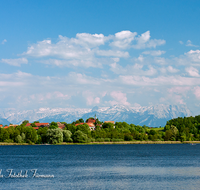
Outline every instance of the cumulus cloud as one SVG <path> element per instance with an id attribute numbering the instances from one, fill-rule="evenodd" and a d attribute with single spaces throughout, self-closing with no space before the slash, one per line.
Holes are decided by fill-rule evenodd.
<path id="1" fill-rule="evenodd" d="M 196 45 L 192 44 L 192 43 L 189 39 L 186 43 L 186 46 L 199 47 Z"/>
<path id="2" fill-rule="evenodd" d="M 170 73 L 177 73 L 179 70 L 175 68 L 171 67 L 173 66 L 168 66 L 167 69 Z"/>
<path id="3" fill-rule="evenodd" d="M 124 49 L 129 48 L 130 48 L 130 45 L 131 43 L 134 39 L 137 34 L 136 32 L 125 31 L 121 31 L 121 32 L 116 33 L 113 42 L 110 43 L 110 45 L 116 47 Z"/>
<path id="4" fill-rule="evenodd" d="M 199 72 L 196 68 L 192 67 L 188 67 L 186 68 L 185 69 L 185 70 L 190 76 L 195 77 L 199 77 Z"/>
<path id="5" fill-rule="evenodd" d="M 165 43 L 165 40 L 154 39 L 150 39 L 150 30 L 140 35 L 135 32 L 127 31 L 122 31 L 111 35 L 105 36 L 101 34 L 77 33 L 75 38 L 70 38 L 59 35 L 58 43 L 53 43 L 51 39 L 47 39 L 38 42 L 29 46 L 26 52 L 21 55 L 25 56 L 38 59 L 40 63 L 51 64 L 57 66 L 65 66 L 69 67 L 71 66 L 94 67 L 101 67 L 105 63 L 105 58 L 110 60 L 106 61 L 111 63 L 111 58 L 129 58 L 130 56 L 128 51 L 125 51 L 125 49 L 133 48 L 140 49 L 156 47 Z M 150 55 L 157 56 L 163 54 L 165 51 L 156 51 L 149 52 Z M 148 52 L 145 53 L 148 54 Z"/>
<path id="6" fill-rule="evenodd" d="M 5 44 L 7 41 L 5 38 L 1 43 L 1 44 Z"/>
<path id="7" fill-rule="evenodd" d="M 152 48 L 152 47 L 154 48 L 161 45 L 163 45 L 167 42 L 165 40 L 157 39 L 150 39 L 150 31 L 147 31 L 136 38 L 137 44 L 132 46 L 133 48 L 137 49 Z"/>
<path id="8" fill-rule="evenodd" d="M 113 42 L 110 43 L 111 46 L 123 49 L 132 48 L 138 49 L 151 48 L 153 47 L 154 48 L 161 45 L 165 44 L 165 40 L 157 39 L 150 39 L 150 31 L 146 31 L 146 32 L 140 35 L 136 35 L 138 34 L 135 32 L 126 31 L 122 31 L 117 33 L 116 32 Z"/>
<path id="9" fill-rule="evenodd" d="M 95 105 L 100 103 L 100 98 L 99 97 L 95 97 L 94 93 L 93 93 L 90 91 L 85 91 L 82 93 L 83 95 L 86 99 L 86 104 L 89 105 Z"/>
<path id="10" fill-rule="evenodd" d="M 76 82 L 80 84 L 85 84 L 100 85 L 102 81 L 102 80 L 95 79 L 94 77 L 88 76 L 84 74 L 72 72 L 70 73 L 69 74 L 68 78 L 70 78 L 70 81 Z"/>
<path id="11" fill-rule="evenodd" d="M 169 86 L 190 86 L 199 85 L 200 83 L 200 79 L 178 76 L 180 75 L 174 76 L 160 76 L 153 78 L 148 77 L 144 76 L 138 76 L 124 75 L 120 75 L 119 78 L 120 82 L 121 82 L 124 84 L 138 86 L 164 86 L 162 85 Z"/>
<path id="12" fill-rule="evenodd" d="M 122 93 L 121 91 L 114 91 L 110 93 L 110 95 L 114 100 L 109 102 L 111 103 L 109 104 L 113 105 L 117 104 L 121 104 L 125 105 L 130 106 L 130 103 L 128 102 L 127 101 L 126 93 Z"/>
<path id="13" fill-rule="evenodd" d="M 18 67 L 22 65 L 20 64 L 27 64 L 28 62 L 29 61 L 25 58 L 19 58 L 17 59 L 1 59 L 1 62 L 4 63 L 15 66 L 19 66 Z"/>
<path id="14" fill-rule="evenodd" d="M 155 57 L 154 60 L 154 62 L 160 65 L 164 65 L 168 64 L 168 63 L 166 59 L 162 57 Z"/>
<path id="15" fill-rule="evenodd" d="M 188 52 L 184 54 L 191 60 L 189 61 L 196 62 L 200 63 L 200 50 L 197 50 L 193 51 L 195 50 L 191 50 Z"/>
<path id="16" fill-rule="evenodd" d="M 97 50 L 96 54 L 102 56 L 117 57 L 126 57 L 124 58 L 129 57 L 129 53 L 127 52 L 120 51 L 108 50 Z"/>
<path id="17" fill-rule="evenodd" d="M 191 87 L 189 86 L 181 87 L 183 86 L 177 86 L 175 87 L 169 88 L 168 91 L 170 93 L 174 93 L 179 94 L 186 95 L 187 92 L 191 90 Z"/>
<path id="18" fill-rule="evenodd" d="M 156 51 L 146 51 L 142 52 L 142 54 L 154 56 L 159 56 L 166 53 L 166 51 L 156 50 L 158 51 L 154 50 Z"/>
<path id="19" fill-rule="evenodd" d="M 118 74 L 131 74 L 138 75 L 151 76 L 156 74 L 157 72 L 157 71 L 153 66 L 149 65 L 147 70 L 143 70 L 143 65 L 140 64 L 128 65 L 126 67 L 122 67 L 120 64 L 114 63 L 109 66 L 111 66 L 110 70 L 115 73 Z"/>
<path id="20" fill-rule="evenodd" d="M 194 87 L 193 91 L 195 96 L 196 96 L 197 99 L 200 99 L 200 87 L 199 86 L 195 86 L 197 87 Z"/>

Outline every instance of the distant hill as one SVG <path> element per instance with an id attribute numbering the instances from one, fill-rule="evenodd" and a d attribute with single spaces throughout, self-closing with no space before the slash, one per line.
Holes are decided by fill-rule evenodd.
<path id="1" fill-rule="evenodd" d="M 9 110 L 4 110 L 4 112 L 0 112 L 0 116 L 5 120 L 1 124 L 10 124 L 8 123 L 20 124 L 24 120 L 28 120 L 31 122 L 38 120 L 41 122 L 64 121 L 70 123 L 80 118 L 82 118 L 85 120 L 90 117 L 94 117 L 96 114 L 100 121 L 112 120 L 115 121 L 124 121 L 130 124 L 131 123 L 138 125 L 145 125 L 149 126 L 154 127 L 164 126 L 169 119 L 180 117 L 186 117 L 192 115 L 191 111 L 184 105 L 168 105 L 158 104 L 160 105 L 141 107 L 129 107 L 122 105 L 116 105 L 109 107 L 99 107 L 95 106 L 93 109 L 65 108 L 57 108 L 53 109 L 47 108 L 43 108 L 32 110 L 19 111 L 11 109 Z"/>
<path id="2" fill-rule="evenodd" d="M 10 123 L 8 120 L 0 117 L 0 124 L 5 125 L 9 125 Z"/>

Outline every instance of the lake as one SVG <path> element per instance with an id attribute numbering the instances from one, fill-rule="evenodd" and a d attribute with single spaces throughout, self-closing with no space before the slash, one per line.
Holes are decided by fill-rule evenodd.
<path id="1" fill-rule="evenodd" d="M 181 189 L 179 190 L 188 189 L 200 189 L 200 144 L 195 145 L 185 144 L 131 144 L 129 145 L 50 145 L 6 146 L 0 146 L 0 165 L 1 173 L 0 181 L 1 189 L 77 189 L 152 189 L 156 190 L 159 189 Z M 21 171 L 20 177 L 16 177 Z M 27 174 L 24 178 L 25 173 Z"/>

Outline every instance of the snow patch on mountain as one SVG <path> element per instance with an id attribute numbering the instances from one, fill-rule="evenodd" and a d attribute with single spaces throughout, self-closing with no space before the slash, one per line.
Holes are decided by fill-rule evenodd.
<path id="1" fill-rule="evenodd" d="M 0 110 L 0 117 L 11 123 L 16 124 L 20 124 L 23 120 L 28 120 L 31 122 L 39 120 L 41 122 L 64 121 L 69 123 L 78 119 L 82 118 L 85 120 L 90 117 L 94 117 L 96 114 L 100 121 L 112 120 L 116 122 L 119 121 L 136 124 L 137 125 L 145 125 L 155 127 L 164 126 L 167 120 L 174 118 L 188 116 L 192 115 L 191 111 L 184 105 L 166 105 L 161 104 L 157 105 L 151 106 L 146 106 L 130 107 L 122 105 L 114 105 L 110 107 L 99 107 L 95 106 L 93 109 L 71 108 L 42 108 L 31 110 L 18 111 L 15 109 L 8 109 Z"/>

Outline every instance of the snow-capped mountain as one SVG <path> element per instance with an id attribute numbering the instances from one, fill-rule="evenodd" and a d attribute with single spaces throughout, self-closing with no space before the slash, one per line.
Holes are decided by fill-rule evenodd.
<path id="1" fill-rule="evenodd" d="M 96 114 L 100 121 L 112 120 L 116 122 L 119 121 L 124 121 L 128 123 L 132 123 L 138 125 L 145 125 L 155 127 L 164 126 L 167 120 L 174 118 L 188 116 L 192 115 L 191 111 L 184 105 L 179 106 L 175 105 L 165 105 L 161 104 L 159 105 L 144 107 L 130 107 L 122 105 L 115 105 L 111 107 L 98 107 L 96 106 L 92 109 L 59 108 L 53 109 L 47 108 L 43 108 L 32 110 L 28 110 L 19 112 L 19 111 L 12 109 L 5 110 L 0 112 L 0 118 L 6 119 L 11 123 L 19 124 L 24 120 L 28 120 L 31 122 L 38 120 L 41 122 L 64 121 L 69 123 L 78 119 L 82 118 L 85 120 L 90 117 L 94 117 Z"/>

